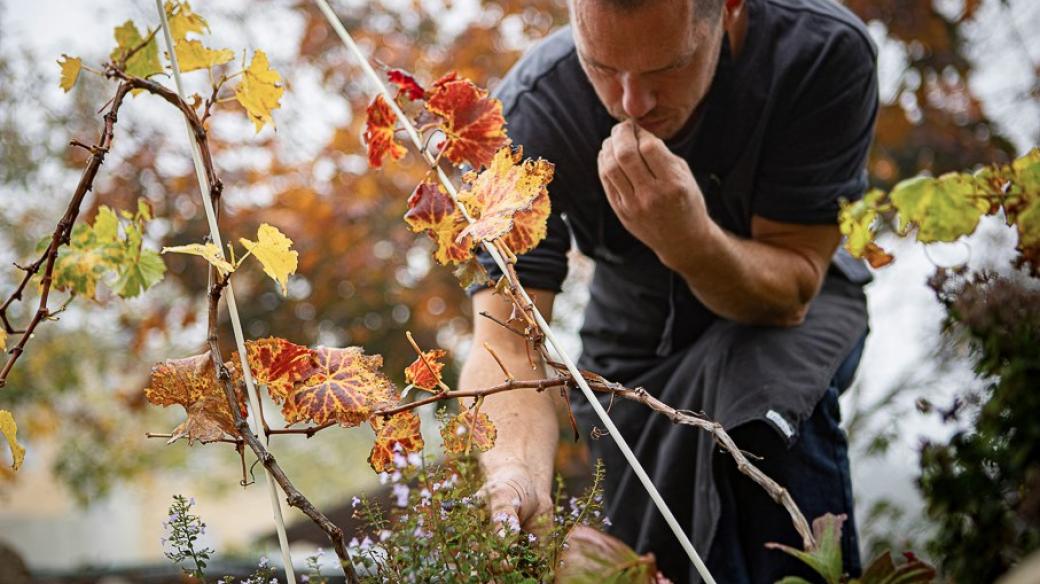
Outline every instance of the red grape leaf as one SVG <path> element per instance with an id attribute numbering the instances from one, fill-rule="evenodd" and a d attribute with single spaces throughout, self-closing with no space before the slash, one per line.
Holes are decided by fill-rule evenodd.
<path id="1" fill-rule="evenodd" d="M 441 433 L 445 450 L 454 453 L 463 453 L 471 446 L 482 452 L 486 451 L 493 447 L 497 436 L 497 430 L 487 415 L 481 412 L 474 416 L 472 410 L 467 409 L 453 418 L 441 428 Z"/>
<path id="2" fill-rule="evenodd" d="M 434 349 L 423 353 L 426 358 L 426 362 L 421 358 L 416 358 L 416 360 L 405 369 L 405 376 L 406 382 L 424 390 L 433 391 L 438 385 L 441 380 L 441 374 L 444 364 L 439 360 L 447 356 L 447 351 L 442 349 Z"/>
<path id="3" fill-rule="evenodd" d="M 431 182 L 422 182 L 408 199 L 408 209 L 404 217 L 412 231 L 418 233 L 424 231 L 438 244 L 434 256 L 441 265 L 464 262 L 472 256 L 471 250 L 473 246 L 472 238 L 465 236 L 459 244 L 456 240 L 467 225 L 467 221 L 450 197 L 439 183 Z"/>
<path id="4" fill-rule="evenodd" d="M 378 94 L 368 107 L 364 137 L 368 150 L 369 165 L 374 168 L 380 168 L 385 157 L 389 156 L 393 160 L 398 160 L 406 154 L 406 148 L 395 141 L 394 135 L 396 127 L 397 117 L 384 98 L 382 94 Z"/>
<path id="5" fill-rule="evenodd" d="M 149 385 L 144 391 L 146 398 L 153 404 L 164 406 L 176 404 L 182 405 L 187 410 L 188 418 L 174 429 L 171 441 L 186 436 L 190 444 L 197 440 L 204 443 L 218 440 L 226 434 L 233 436 L 238 435 L 223 387 L 216 378 L 209 351 L 203 354 L 180 359 L 166 360 L 153 366 Z M 239 389 L 231 362 L 224 364 L 231 369 L 241 414 L 246 417 L 245 397 Z"/>
<path id="6" fill-rule="evenodd" d="M 475 241 L 491 241 L 507 235 L 513 252 L 519 254 L 530 250 L 544 238 L 550 206 L 546 185 L 553 179 L 554 165 L 542 159 L 521 161 L 523 149 L 518 147 L 514 153 L 507 147 L 499 150 L 488 168 L 479 173 L 469 172 L 462 179 L 469 187 L 459 195 L 459 199 L 476 221 L 465 228 L 459 237 L 472 236 Z"/>
<path id="7" fill-rule="evenodd" d="M 268 391 L 274 401 L 281 404 L 297 384 L 305 380 L 318 370 L 315 352 L 310 348 L 292 343 L 284 339 L 272 337 L 245 342 L 250 368 L 257 382 L 267 385 Z"/>
<path id="8" fill-rule="evenodd" d="M 502 104 L 498 99 L 488 97 L 487 91 L 478 87 L 468 80 L 446 76 L 437 82 L 427 98 L 426 106 L 429 111 L 442 117 L 444 121 L 440 127 L 447 137 L 438 146 L 449 160 L 457 164 L 467 162 L 476 170 L 489 164 L 496 151 L 510 143 L 504 128 L 505 121 L 502 112 Z"/>
<path id="9" fill-rule="evenodd" d="M 365 355 L 360 347 L 335 348 L 318 347 L 313 350 L 317 361 L 317 370 L 306 379 L 297 384 L 282 405 L 282 412 L 288 424 L 307 420 L 319 425 L 329 422 L 336 422 L 345 427 L 357 426 L 369 418 L 373 410 L 396 404 L 398 400 L 396 390 L 392 382 L 380 371 L 383 361 L 380 355 Z"/>
<path id="10" fill-rule="evenodd" d="M 424 99 L 425 95 L 425 91 L 410 73 L 400 69 L 392 69 L 387 73 L 389 81 L 398 87 L 397 97 L 404 95 L 407 99 L 414 101 Z"/>
<path id="11" fill-rule="evenodd" d="M 894 257 L 874 242 L 868 242 L 863 249 L 863 257 L 868 261 L 872 268 L 878 269 L 887 265 L 894 261 Z"/>
<path id="12" fill-rule="evenodd" d="M 368 421 L 377 435 L 371 451 L 368 461 L 371 466 L 377 473 L 390 471 L 394 470 L 393 456 L 396 451 L 403 455 L 414 452 L 418 452 L 423 449 L 424 443 L 420 428 L 420 419 L 413 411 L 406 411 L 394 415 L 387 419 L 380 415 L 374 416 Z"/>

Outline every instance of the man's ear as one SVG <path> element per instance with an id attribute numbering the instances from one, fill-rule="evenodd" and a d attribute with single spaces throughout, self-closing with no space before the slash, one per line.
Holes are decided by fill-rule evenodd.
<path id="1" fill-rule="evenodd" d="M 739 55 L 743 47 L 747 30 L 747 12 L 744 0 L 725 0 L 723 11 L 723 22 L 724 28 L 729 38 L 731 48 L 735 57 Z"/>

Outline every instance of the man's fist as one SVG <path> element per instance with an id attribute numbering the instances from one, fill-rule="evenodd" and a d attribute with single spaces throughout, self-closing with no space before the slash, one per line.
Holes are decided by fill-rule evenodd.
<path id="1" fill-rule="evenodd" d="M 708 215 L 702 193 L 686 162 L 670 152 L 664 142 L 632 121 L 627 120 L 614 126 L 610 136 L 604 141 L 598 156 L 599 175 L 609 203 L 626 229 L 650 248 L 667 264 L 666 258 L 697 242 L 707 230 Z"/>

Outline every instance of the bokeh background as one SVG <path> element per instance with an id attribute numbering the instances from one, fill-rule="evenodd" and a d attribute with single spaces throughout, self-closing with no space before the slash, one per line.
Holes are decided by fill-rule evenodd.
<path id="1" fill-rule="evenodd" d="M 284 298 L 258 269 L 235 274 L 235 285 L 248 338 L 275 335 L 306 345 L 360 345 L 384 356 L 390 376 L 403 386 L 403 368 L 414 356 L 403 335 L 409 329 L 421 345 L 448 348 L 457 366 L 469 350 L 469 302 L 450 273 L 431 263 L 429 242 L 410 233 L 401 219 L 407 196 L 424 170 L 410 158 L 383 171 L 369 171 L 360 137 L 371 89 L 312 1 L 277 0 L 196 0 L 193 7 L 209 19 L 214 46 L 266 51 L 288 87 L 272 128 L 257 133 L 235 103 L 222 104 L 212 120 L 211 142 L 224 184 L 224 237 L 253 234 L 261 221 L 275 224 L 293 240 L 301 262 Z M 165 281 L 140 298 L 74 302 L 58 321 L 42 324 L 0 395 L 0 408 L 15 412 L 28 453 L 19 473 L 9 472 L 7 451 L 0 453 L 0 539 L 38 574 L 53 576 L 162 564 L 161 527 L 172 493 L 194 496 L 209 527 L 203 543 L 225 554 L 269 555 L 270 511 L 262 482 L 242 489 L 238 456 L 228 445 L 193 447 L 144 438 L 147 431 L 166 432 L 184 415 L 180 408 L 161 409 L 148 405 L 142 393 L 154 362 L 203 352 L 205 332 L 204 264 L 187 256 L 168 255 Z M 911 175 L 973 168 L 979 162 L 1006 162 L 1040 141 L 1040 4 L 1031 0 L 846 0 L 846 5 L 865 20 L 880 50 L 881 112 L 869 167 L 873 185 L 883 188 Z M 967 242 L 924 247 L 885 235 L 881 240 L 899 258 L 868 286 L 872 330 L 854 387 L 842 397 L 846 427 L 853 445 L 854 487 L 864 550 L 894 542 L 911 545 L 929 532 L 914 485 L 919 441 L 951 431 L 914 408 L 917 397 L 939 400 L 975 381 L 969 371 L 938 352 L 941 309 L 924 282 L 935 266 L 961 263 L 1005 269 L 1015 236 L 996 220 L 987 220 Z M 140 25 L 158 22 L 151 0 L 3 1 L 0 8 L 0 296 L 7 297 L 22 275 L 11 263 L 31 261 L 34 243 L 51 233 L 76 185 L 85 157 L 69 140 L 92 142 L 100 125 L 96 112 L 113 91 L 110 83 L 86 74 L 68 95 L 59 88 L 57 60 L 63 52 L 100 65 L 113 47 L 112 29 L 130 17 Z M 492 88 L 527 47 L 567 21 L 564 0 L 343 0 L 333 5 L 371 57 L 431 81 L 450 69 Z M 135 209 L 138 197 L 146 198 L 158 216 L 147 235 L 150 248 L 201 241 L 207 230 L 182 123 L 164 102 L 140 95 L 122 108 L 115 142 L 80 218 L 91 221 L 99 205 Z M 366 462 L 371 435 L 367 428 L 277 439 L 273 447 L 288 474 L 319 507 L 335 508 L 379 484 Z M 590 261 L 576 255 L 554 318 L 574 355 Z M 581 446 L 567 445 L 558 458 L 576 469 L 584 463 Z M 35 306 L 32 294 L 11 313 L 21 322 Z M 204 73 L 185 77 L 199 90 L 207 85 Z M 316 546 L 302 537 L 293 544 L 301 553 Z M 231 347 L 230 326 L 224 323 L 222 346 Z M 434 430 L 426 441 L 435 453 L 439 439 Z M 291 523 L 305 519 L 293 509 L 285 511 Z"/>

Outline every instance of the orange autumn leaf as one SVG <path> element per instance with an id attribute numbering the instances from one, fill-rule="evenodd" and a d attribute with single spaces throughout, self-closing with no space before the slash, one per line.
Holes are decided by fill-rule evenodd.
<path id="1" fill-rule="evenodd" d="M 441 372 L 444 366 L 444 362 L 439 361 L 447 355 L 447 351 L 442 349 L 435 349 L 422 352 L 426 359 L 418 358 L 405 369 L 405 376 L 406 382 L 424 390 L 431 391 L 438 387 L 441 380 Z"/>
<path id="2" fill-rule="evenodd" d="M 438 245 L 433 257 L 442 265 L 464 262 L 472 256 L 473 241 L 471 237 L 463 237 L 460 242 L 455 241 L 467 225 L 467 221 L 440 184 L 433 182 L 422 182 L 408 199 L 408 209 L 404 218 L 413 232 L 418 233 L 425 231 Z"/>
<path id="3" fill-rule="evenodd" d="M 487 91 L 478 87 L 469 80 L 456 78 L 450 74 L 435 83 L 434 88 L 427 96 L 426 109 L 444 119 L 440 128 L 447 137 L 438 146 L 449 160 L 457 164 L 468 163 L 475 169 L 488 165 L 497 151 L 511 142 L 504 129 L 505 120 L 502 113 L 502 104 L 499 99 L 488 97 Z"/>
<path id="4" fill-rule="evenodd" d="M 476 221 L 464 229 L 459 237 L 471 236 L 475 241 L 490 241 L 507 236 L 513 252 L 519 254 L 529 251 L 545 237 L 550 207 L 547 185 L 553 178 L 554 166 L 544 159 L 522 161 L 522 148 L 518 147 L 514 153 L 507 146 L 497 152 L 489 167 L 480 173 L 469 172 L 462 179 L 469 187 L 459 195 L 459 199 Z"/>
<path id="5" fill-rule="evenodd" d="M 387 74 L 389 81 L 398 87 L 397 97 L 404 96 L 411 101 L 422 100 L 425 96 L 425 91 L 419 84 L 412 75 L 401 69 L 391 69 Z"/>
<path id="6" fill-rule="evenodd" d="M 318 347 L 313 350 L 316 358 L 317 368 L 309 377 L 295 386 L 282 405 L 282 411 L 287 423 L 291 424 L 302 421 L 310 421 L 318 425 L 330 422 L 336 422 L 345 427 L 357 426 L 369 418 L 373 410 L 397 404 L 397 393 L 393 384 L 380 370 L 384 361 L 380 355 L 365 355 L 360 347 L 335 348 Z"/>
<path id="7" fill-rule="evenodd" d="M 269 337 L 262 339 L 246 342 L 247 358 L 253 375 L 258 383 L 267 385 L 269 394 L 276 403 L 282 403 L 298 383 L 308 378 L 318 370 L 314 351 L 307 347 L 295 344 L 281 338 Z"/>
<path id="8" fill-rule="evenodd" d="M 420 428 L 420 419 L 413 411 L 406 411 L 394 415 L 387 419 L 380 415 L 373 416 L 369 422 L 376 436 L 368 461 L 376 473 L 394 471 L 393 457 L 396 451 L 405 457 L 408 453 L 419 452 L 423 449 L 424 443 Z"/>
<path id="9" fill-rule="evenodd" d="M 394 133 L 396 128 L 397 116 L 392 110 L 382 94 L 378 94 L 368 107 L 364 139 L 367 144 L 369 163 L 372 168 L 380 168 L 385 157 L 389 156 L 393 160 L 398 160 L 406 154 L 406 148 L 395 140 Z"/>
<path id="10" fill-rule="evenodd" d="M 445 450 L 452 453 L 460 453 L 465 452 L 470 448 L 475 448 L 483 453 L 493 447 L 497 436 L 497 429 L 485 413 L 479 412 L 475 417 L 473 411 L 467 409 L 453 418 L 441 428 L 441 433 Z"/>
<path id="11" fill-rule="evenodd" d="M 874 269 L 878 269 L 887 265 L 894 261 L 894 257 L 882 248 L 873 242 L 868 242 L 864 248 L 863 252 L 863 256 Z"/>
<path id="12" fill-rule="evenodd" d="M 173 430 L 171 442 L 181 437 L 187 437 L 189 444 L 197 440 L 204 443 L 218 440 L 226 434 L 234 436 L 238 434 L 235 427 L 233 413 L 229 407 L 223 387 L 217 380 L 209 351 L 203 354 L 180 359 L 166 360 L 153 366 L 148 387 L 144 391 L 146 398 L 153 404 L 164 406 L 179 404 L 187 410 L 187 419 Z M 238 389 L 236 381 L 235 385 L 241 416 L 246 417 L 245 397 Z M 224 364 L 233 370 L 231 362 Z"/>

